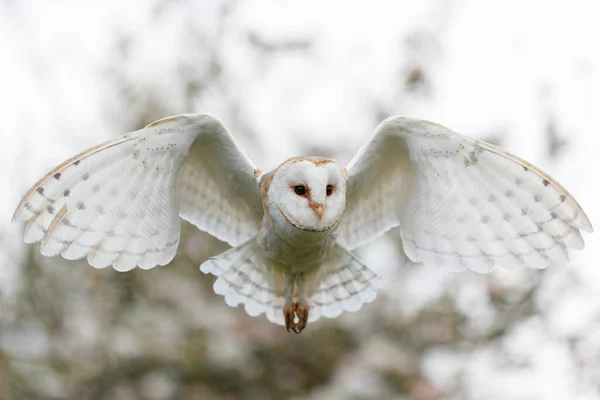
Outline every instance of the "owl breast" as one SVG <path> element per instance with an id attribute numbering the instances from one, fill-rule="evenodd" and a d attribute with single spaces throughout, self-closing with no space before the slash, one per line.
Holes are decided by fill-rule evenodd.
<path id="1" fill-rule="evenodd" d="M 265 215 L 263 219 L 263 224 L 261 230 L 258 235 L 258 241 L 260 245 L 266 253 L 266 256 L 286 266 L 295 271 L 303 271 L 308 270 L 319 265 L 322 260 L 326 257 L 333 246 L 334 246 L 337 235 L 337 223 L 331 229 L 324 231 L 305 231 L 297 228 L 289 224 L 285 225 L 275 223 L 272 219 Z"/>

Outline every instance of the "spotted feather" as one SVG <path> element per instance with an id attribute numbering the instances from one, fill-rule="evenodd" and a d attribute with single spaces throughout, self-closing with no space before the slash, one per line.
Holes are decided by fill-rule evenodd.
<path id="1" fill-rule="evenodd" d="M 592 225 L 580 205 L 566 190 L 547 174 L 529 163 L 493 145 L 457 134 L 442 126 L 430 122 L 400 117 L 392 117 L 383 122 L 377 129 L 373 139 L 365 145 L 347 167 L 348 173 L 346 211 L 340 226 L 339 242 L 350 248 L 354 248 L 394 227 L 400 227 L 406 254 L 413 260 L 457 270 L 471 269 L 482 272 L 490 271 L 494 266 L 543 268 L 553 264 L 563 264 L 568 261 L 571 249 L 581 249 L 585 246 L 580 231 L 592 232 Z"/>
<path id="2" fill-rule="evenodd" d="M 24 238 L 27 243 L 41 242 L 41 253 L 47 256 L 61 255 L 67 259 L 87 258 L 90 265 L 100 268 L 111 266 L 120 271 L 126 271 L 138 266 L 145 269 L 167 264 L 174 257 L 179 240 L 180 228 L 179 215 L 220 239 L 236 244 L 254 235 L 258 230 L 262 216 L 262 207 L 260 194 L 253 175 L 255 168 L 237 147 L 222 124 L 214 118 L 204 115 L 181 115 L 157 121 L 144 128 L 87 150 L 64 162 L 40 179 L 25 195 L 16 209 L 13 220 L 26 222 Z M 245 194 L 239 197 L 237 190 Z"/>

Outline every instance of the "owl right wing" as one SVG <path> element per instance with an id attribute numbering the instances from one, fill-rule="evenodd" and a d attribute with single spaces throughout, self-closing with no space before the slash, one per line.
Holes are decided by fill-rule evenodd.
<path id="1" fill-rule="evenodd" d="M 340 223 L 338 242 L 351 250 L 395 227 L 400 227 L 405 252 L 411 260 L 458 270 L 471 269 L 483 272 L 488 271 L 496 264 L 507 267 L 526 266 L 541 268 L 557 263 L 566 263 L 569 255 L 568 249 L 582 249 L 584 244 L 580 231 L 592 232 L 590 221 L 577 201 L 551 177 L 527 162 L 495 146 L 456 133 L 440 125 L 425 121 L 401 117 L 391 117 L 380 124 L 373 137 L 357 154 L 347 167 L 347 196 L 346 209 Z"/>
<path id="2" fill-rule="evenodd" d="M 179 115 L 157 121 L 144 128 L 92 148 L 64 162 L 42 178 L 26 193 L 14 213 L 13 221 L 26 221 L 24 238 L 27 243 L 41 242 L 41 253 L 47 256 L 60 254 L 67 259 L 87 258 L 90 265 L 100 268 L 112 265 L 116 270 L 125 271 L 138 266 L 145 269 L 167 264 L 174 257 L 179 240 L 180 216 L 212 235 L 232 245 L 237 245 L 258 232 L 263 214 L 261 196 L 254 176 L 255 167 L 237 146 L 223 124 L 216 119 L 206 115 Z"/>

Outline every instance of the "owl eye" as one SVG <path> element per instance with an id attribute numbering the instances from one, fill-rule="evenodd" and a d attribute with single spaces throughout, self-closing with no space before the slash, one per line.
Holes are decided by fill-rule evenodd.
<path id="1" fill-rule="evenodd" d="M 298 185 L 294 187 L 294 190 L 296 194 L 301 196 L 306 194 L 306 190 L 305 186 L 301 185 Z"/>
<path id="2" fill-rule="evenodd" d="M 333 193 L 333 186 L 331 185 L 327 185 L 326 188 L 326 195 L 329 196 Z"/>

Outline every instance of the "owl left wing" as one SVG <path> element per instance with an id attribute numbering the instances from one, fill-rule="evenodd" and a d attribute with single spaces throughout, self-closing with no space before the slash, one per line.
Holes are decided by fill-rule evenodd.
<path id="1" fill-rule="evenodd" d="M 174 257 L 179 240 L 180 226 L 179 214 L 205 231 L 235 246 L 258 231 L 262 216 L 262 203 L 252 164 L 236 145 L 224 126 L 215 118 L 205 115 L 179 115 L 157 121 L 144 128 L 92 148 L 66 161 L 47 174 L 26 193 L 15 211 L 13 221 L 27 221 L 24 238 L 27 243 L 42 242 L 41 253 L 48 256 L 60 254 L 67 259 L 87 258 L 89 264 L 95 267 L 113 266 L 117 270 L 128 270 L 138 266 L 146 268 L 167 264 Z"/>
<path id="2" fill-rule="evenodd" d="M 357 154 L 347 167 L 347 196 L 346 209 L 339 228 L 338 242 L 350 249 L 357 247 L 395 227 L 400 226 L 405 251 L 410 259 L 432 265 L 446 266 L 455 270 L 471 269 L 483 272 L 488 271 L 496 264 L 506 267 L 523 266 L 542 268 L 554 263 L 565 263 L 569 256 L 569 249 L 582 249 L 584 244 L 580 231 L 592 232 L 590 221 L 577 201 L 560 185 L 549 176 L 531 164 L 493 145 L 457 134 L 442 126 L 430 122 L 402 117 L 390 117 L 378 126 L 372 139 Z"/>

